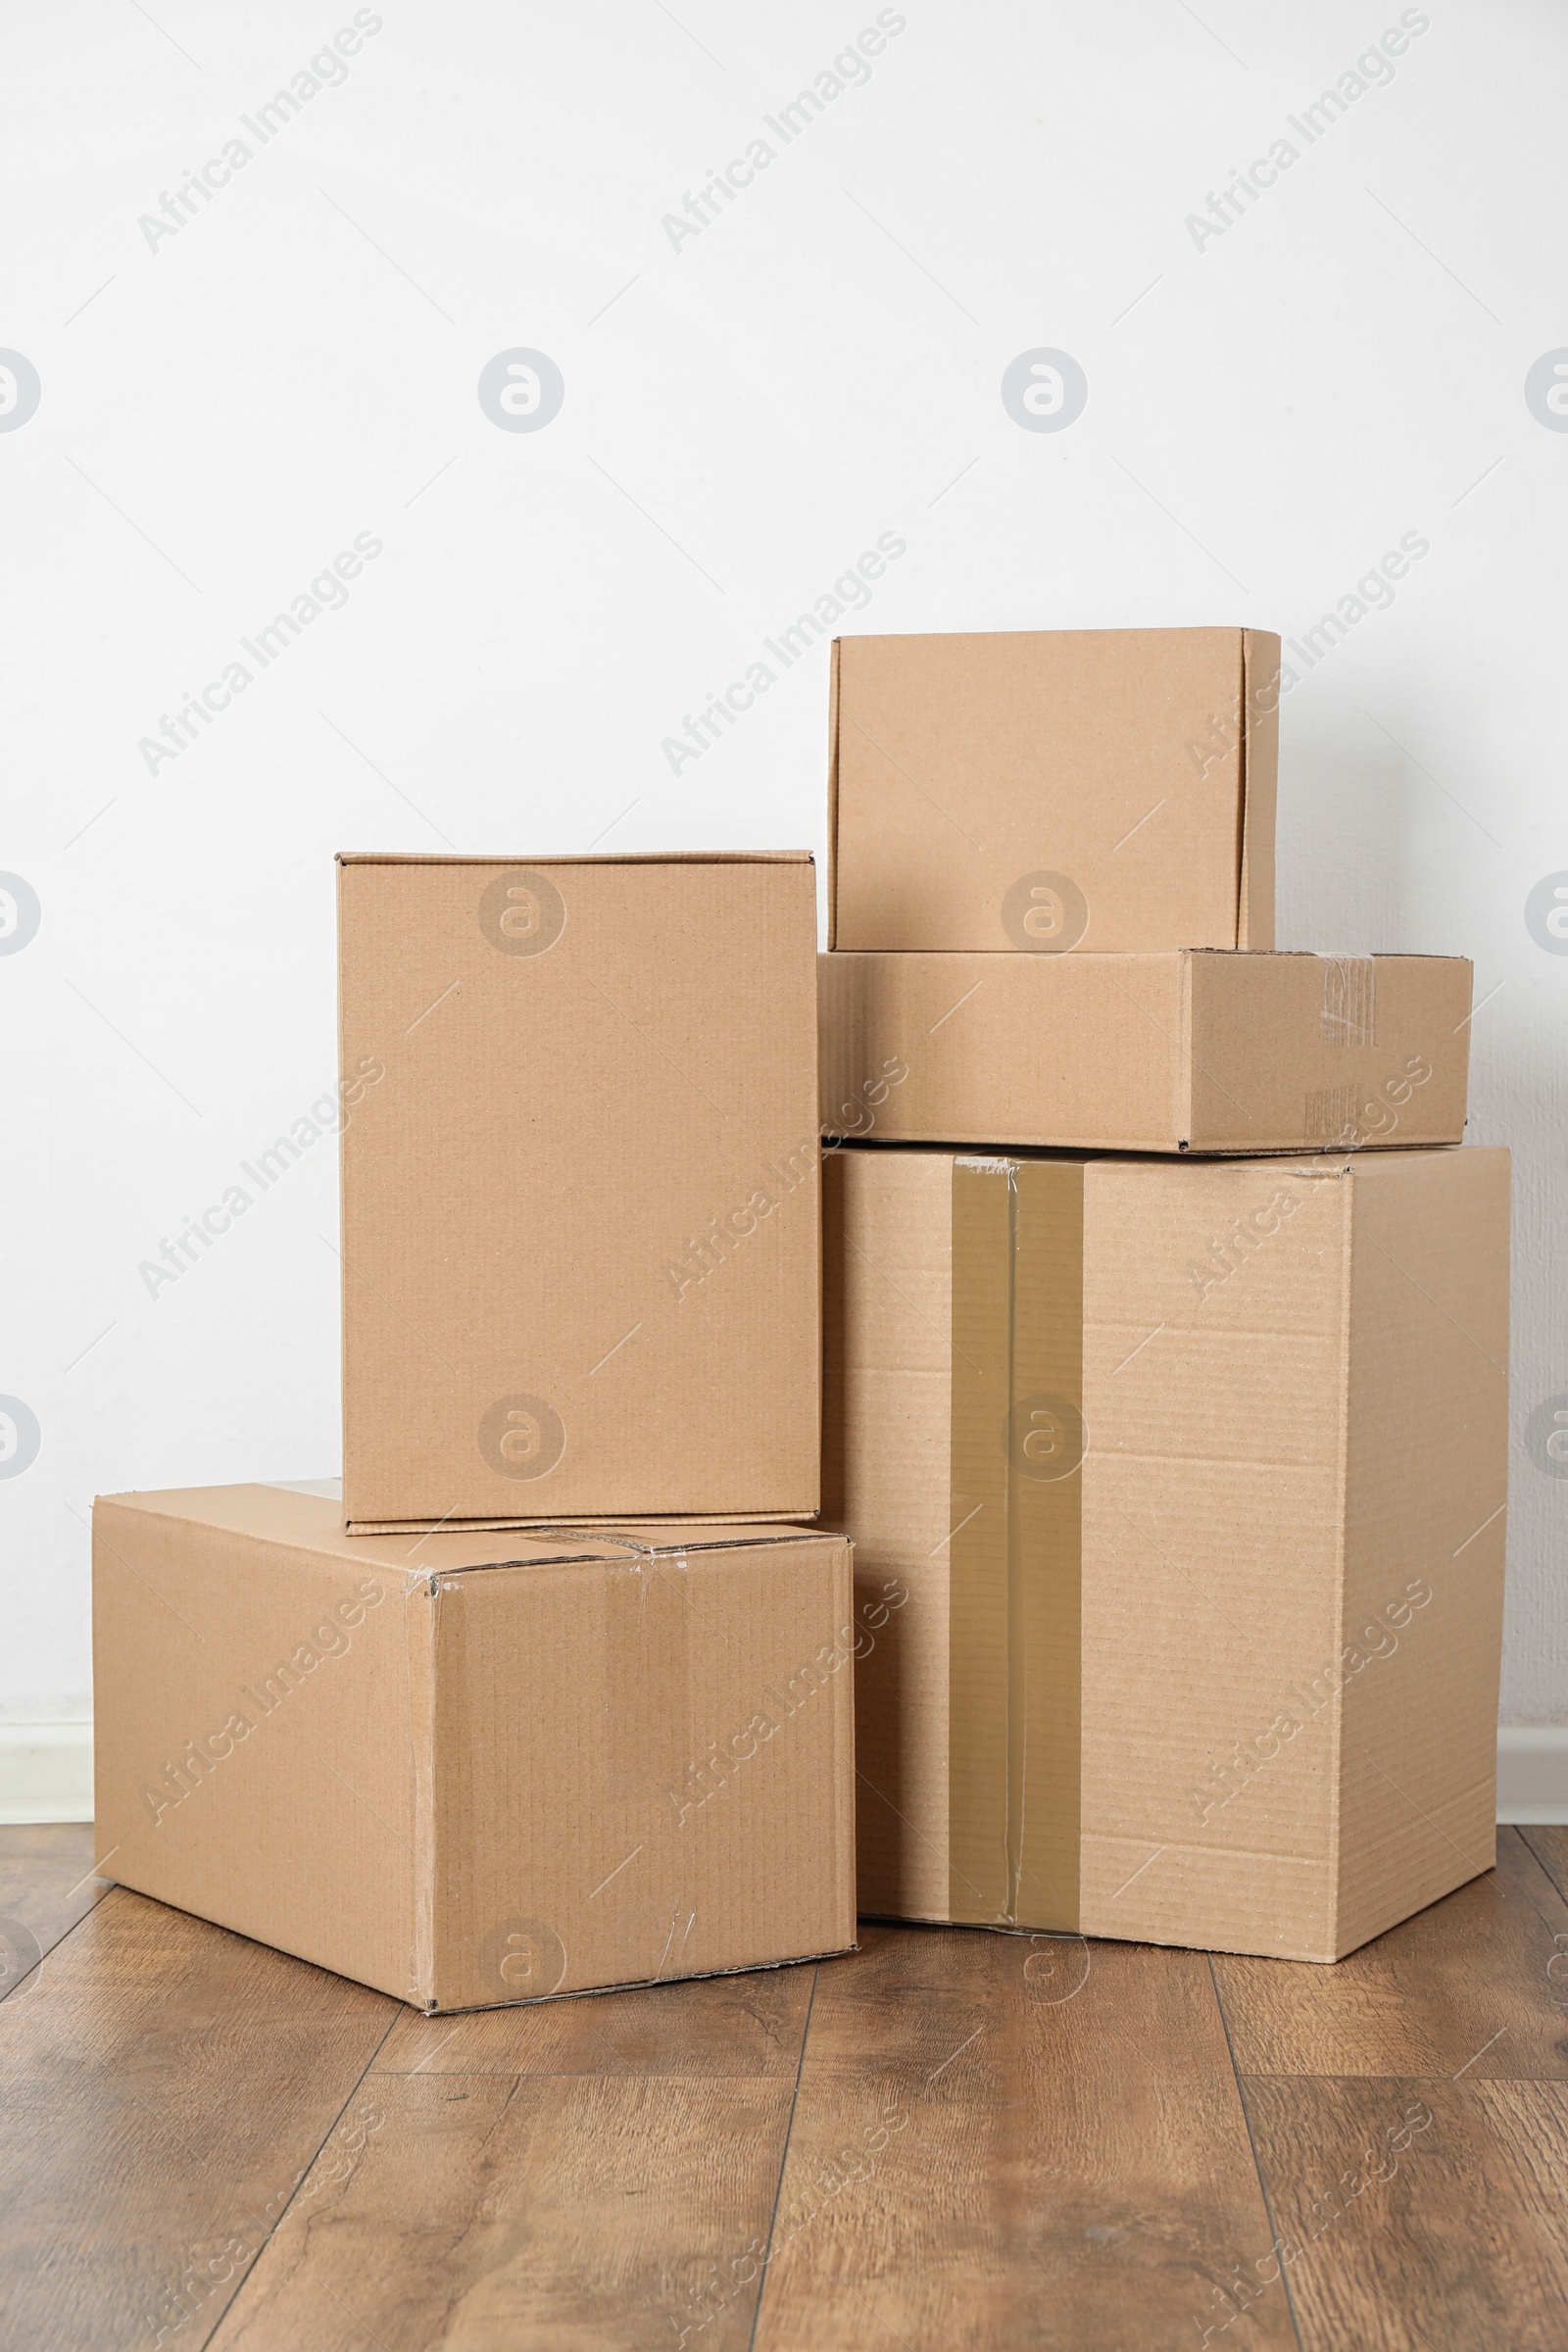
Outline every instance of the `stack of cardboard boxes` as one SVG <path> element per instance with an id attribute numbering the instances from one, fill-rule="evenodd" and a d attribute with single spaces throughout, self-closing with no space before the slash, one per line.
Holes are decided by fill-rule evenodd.
<path id="1" fill-rule="evenodd" d="M 858 1136 L 825 1163 L 826 1517 L 852 1534 L 861 1585 L 898 1596 L 897 1630 L 857 1675 L 860 1910 L 1331 1960 L 1492 1864 L 1506 1457 L 1508 1154 L 1458 1145 L 1464 1123 L 1471 969 L 1461 958 L 1272 953 L 1278 639 L 1221 629 L 846 641 L 837 650 L 833 731 L 831 951 L 822 960 L 825 1105 Z M 862 1116 L 853 1082 L 870 1069 L 889 1082 Z"/>
<path id="2" fill-rule="evenodd" d="M 1505 1434 L 1507 1156 L 1462 1148 L 1470 966 L 1453 958 L 1272 954 L 1275 639 L 1232 630 L 849 640 L 834 649 L 830 952 L 815 957 L 814 873 L 808 858 L 342 858 L 344 1490 L 255 1487 L 103 1499 L 94 1520 L 99 1839 L 122 1882 L 434 2010 L 769 1964 L 850 1948 L 860 1912 L 1332 1959 L 1491 1863 Z"/>
<path id="3" fill-rule="evenodd" d="M 433 2010 L 775 1963 L 848 1947 L 855 1939 L 853 1604 L 849 1542 L 818 1531 L 821 1341 L 814 869 L 805 856 L 505 860 L 362 857 L 340 860 L 344 1470 L 342 1499 L 263 1486 L 101 1501 L 95 1569 L 99 1843 L 122 1882 Z"/>

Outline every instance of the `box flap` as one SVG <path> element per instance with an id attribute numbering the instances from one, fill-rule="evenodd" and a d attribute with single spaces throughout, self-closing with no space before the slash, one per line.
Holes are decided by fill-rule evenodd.
<path id="1" fill-rule="evenodd" d="M 414 1580 L 437 1564 L 445 1572 L 503 1564 L 543 1564 L 564 1560 L 609 1560 L 620 1552 L 598 1529 L 534 1525 L 500 1543 L 494 1532 L 423 1528 L 412 1539 L 356 1536 L 345 1530 L 336 1498 L 294 1486 L 251 1484 L 122 1494 L 98 1498 L 100 1505 L 313 1555 L 324 1562 L 393 1574 L 401 1580 Z"/>

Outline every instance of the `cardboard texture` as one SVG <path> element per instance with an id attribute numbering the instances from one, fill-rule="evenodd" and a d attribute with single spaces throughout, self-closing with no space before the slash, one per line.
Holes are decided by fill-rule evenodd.
<path id="1" fill-rule="evenodd" d="M 1465 958 L 1408 956 L 1350 957 L 1203 952 L 1053 956 L 831 953 L 819 958 L 823 1129 L 893 1141 L 1228 1154 L 1458 1142 L 1465 1125 L 1472 966 Z"/>
<path id="2" fill-rule="evenodd" d="M 97 1836 L 106 1873 L 128 1886 L 432 2011 L 780 1963 L 852 1947 L 855 1926 L 851 1550 L 842 1539 L 792 1527 L 542 1529 L 501 1544 L 467 1532 L 408 1539 L 349 1537 L 326 1494 L 254 1485 L 100 1498 L 93 1515 Z"/>
<path id="3" fill-rule="evenodd" d="M 1507 1440 L 1508 1153 L 1483 1148 L 1206 1163 L 1031 1155 L 973 1156 L 851 1144 L 827 1159 L 825 1514 L 854 1538 L 861 1621 L 881 1613 L 876 1646 L 858 1665 L 859 1890 L 861 1913 L 1106 1936 L 1320 1961 L 1338 1958 L 1493 1864 Z"/>
<path id="4" fill-rule="evenodd" d="M 340 858 L 344 1514 L 356 1530 L 607 1516 L 800 1517 L 818 1506 L 820 1304 L 813 866 L 807 856 L 562 859 Z"/>
<path id="5" fill-rule="evenodd" d="M 1280 640 L 1271 634 L 1229 627 L 846 638 L 835 643 L 830 726 L 830 947 L 847 950 L 1067 953 L 1199 947 L 1270 949 L 1274 943 L 1274 847 Z"/>

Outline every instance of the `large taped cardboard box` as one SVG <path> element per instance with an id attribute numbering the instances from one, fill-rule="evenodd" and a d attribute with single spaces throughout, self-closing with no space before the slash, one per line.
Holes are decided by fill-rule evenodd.
<path id="1" fill-rule="evenodd" d="M 747 1969 L 843 1949 L 854 1942 L 852 1603 L 849 1544 L 811 1530 L 766 1526 L 536 1530 L 512 1539 L 447 1532 L 416 1540 L 347 1536 L 329 1493 L 247 1485 L 100 1498 L 94 1514 L 96 1830 L 105 1872 L 123 1885 L 430 2010 L 470 2008 L 638 1982 Z"/>
<path id="2" fill-rule="evenodd" d="M 1050 957 L 831 953 L 820 957 L 821 1123 L 827 1132 L 904 1141 L 1167 1152 L 1236 1153 L 1458 1142 L 1465 1127 L 1472 967 L 1465 958 L 1417 956 L 1356 957 L 1203 952 Z"/>
<path id="3" fill-rule="evenodd" d="M 344 1477 L 346 1519 L 355 1529 L 608 1516 L 808 1517 L 818 1501 L 820 1321 L 813 865 L 806 855 L 501 860 L 454 858 L 340 858 L 341 1051 L 347 1120 L 342 1139 Z"/>
<path id="4" fill-rule="evenodd" d="M 835 644 L 830 720 L 830 945 L 841 949 L 1055 953 L 1199 947 L 1270 949 L 1274 941 L 1274 844 L 1280 639 L 1235 627 L 844 638 Z"/>
<path id="5" fill-rule="evenodd" d="M 862 1913 L 1107 1936 L 1321 1961 L 1339 1957 L 1493 1864 L 1506 1462 L 1508 1154 L 1490 1148 L 1211 1163 L 952 1154 L 865 1145 L 836 1152 L 826 1164 L 826 1513 L 854 1538 L 862 1617 L 878 1631 L 858 1671 L 859 1894 Z"/>

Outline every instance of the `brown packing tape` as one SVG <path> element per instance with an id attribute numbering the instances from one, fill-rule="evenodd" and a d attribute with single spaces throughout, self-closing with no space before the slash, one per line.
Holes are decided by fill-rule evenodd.
<path id="1" fill-rule="evenodd" d="M 1078 1928 L 1081 1751 L 1081 1518 L 1083 1450 L 1083 1162 L 958 1158 L 953 1168 L 953 1332 L 949 1670 L 949 1909 L 955 1922 L 1072 1930 Z"/>
<path id="2" fill-rule="evenodd" d="M 1078 1929 L 1081 1787 L 1081 1618 L 1083 1456 L 1084 1164 L 1064 1160 L 1020 1163 L 1015 1180 L 1008 1515 L 1011 1673 L 1009 1691 L 1009 1847 L 1013 1921 L 1034 1929 Z"/>
<path id="3" fill-rule="evenodd" d="M 650 1814 L 686 1799 L 691 1774 L 723 1792 L 724 1775 L 708 1750 L 694 1755 L 685 1751 L 691 1597 L 685 1553 L 660 1558 L 636 1546 L 643 1556 L 624 1558 L 603 1571 L 605 1740 L 603 1803 L 607 1817 L 615 1822 L 623 1854 L 656 1838 Z M 631 1868 L 596 1895 L 595 1904 L 612 1912 L 616 1974 L 657 1978 L 691 1929 L 684 1881 L 661 1890 L 662 1902 L 650 1900 L 646 1885 Z M 719 1719 L 700 1727 L 696 1736 L 715 1744 L 736 1727 Z"/>
<path id="4" fill-rule="evenodd" d="M 1010 1391 L 1011 1254 L 1014 1163 L 999 1158 L 954 1159 L 952 1178 L 952 1353 L 950 1510 L 949 1737 L 949 1911 L 953 1921 L 1001 1925 L 1010 1919 L 1008 1850 L 1008 1579 L 1006 1430 Z"/>

